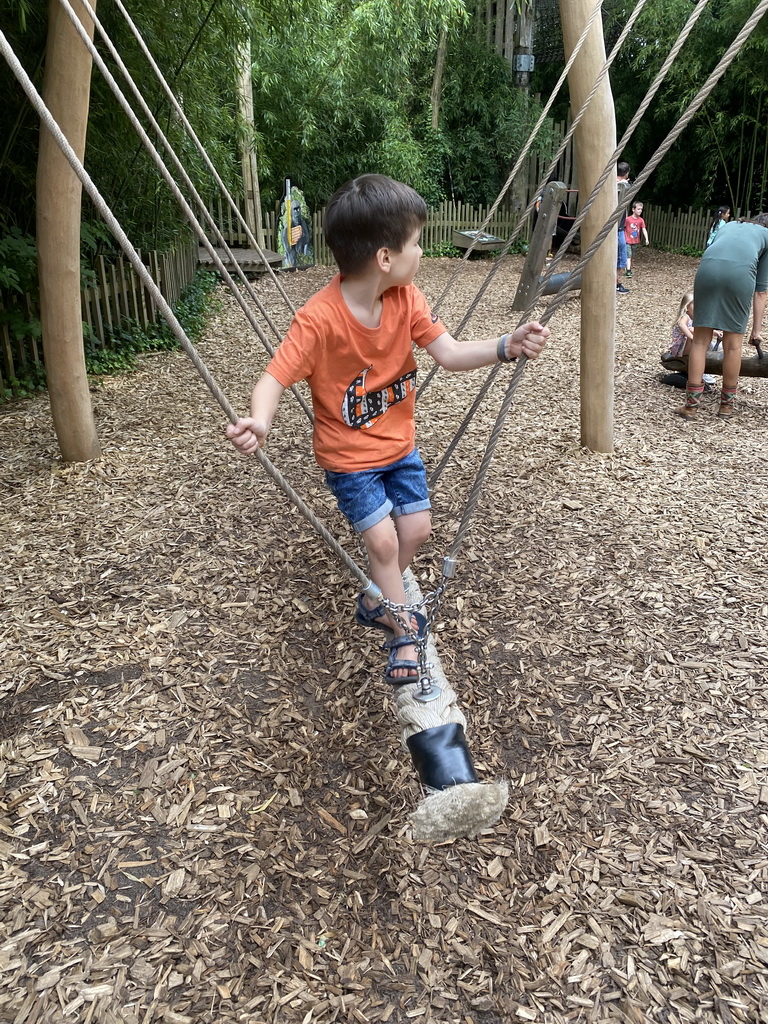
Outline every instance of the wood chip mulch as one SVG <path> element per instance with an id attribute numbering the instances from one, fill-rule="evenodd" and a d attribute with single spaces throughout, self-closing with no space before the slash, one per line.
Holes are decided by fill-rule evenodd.
<path id="1" fill-rule="evenodd" d="M 661 383 L 659 361 L 680 296 L 691 285 L 696 261 L 643 250 L 617 310 L 615 453 L 594 455 L 579 444 L 579 293 L 553 319 L 554 342 L 524 377 L 436 631 L 441 661 L 467 716 L 469 742 L 480 778 L 508 780 L 511 800 L 498 825 L 474 839 L 431 846 L 414 841 L 407 816 L 423 796 L 398 734 L 377 637 L 353 625 L 354 581 L 255 463 L 240 457 L 222 437 L 223 417 L 181 352 L 146 357 L 137 373 L 95 384 L 92 396 L 104 453 L 93 464 L 61 464 L 45 395 L 0 411 L 2 561 L 0 619 L 0 1020 L 17 1024 L 243 1024 L 585 1022 L 768 1022 L 768 498 L 768 381 L 744 380 L 735 422 L 716 420 L 717 390 L 706 397 L 698 423 L 671 415 L 683 394 Z M 505 378 L 502 374 L 434 492 L 435 534 L 414 568 L 423 591 L 434 586 L 478 467 Z M 360 549 L 341 520 L 313 462 L 307 418 L 286 396 L 267 454 L 358 561 Z M 200 351 L 233 404 L 242 410 L 266 357 L 231 297 L 224 295 Z M 485 374 L 439 375 L 420 400 L 419 440 L 427 463 L 435 465 Z M 521 265 L 515 257 L 486 293 L 465 336 L 493 336 L 517 322 L 509 307 Z M 457 323 L 489 270 L 486 260 L 470 260 L 440 312 L 450 327 Z M 319 267 L 282 278 L 297 304 L 327 281 L 330 271 Z M 455 263 L 425 260 L 418 281 L 435 301 Z M 283 328 L 288 318 L 270 281 L 258 279 L 259 295 Z"/>

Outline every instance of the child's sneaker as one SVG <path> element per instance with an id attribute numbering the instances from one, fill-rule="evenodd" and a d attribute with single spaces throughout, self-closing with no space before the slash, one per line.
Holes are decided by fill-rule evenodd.
<path id="1" fill-rule="evenodd" d="M 625 277 L 628 278 L 632 278 L 633 275 L 631 270 L 627 270 L 625 273 Z"/>
<path id="2" fill-rule="evenodd" d="M 624 294 L 629 293 L 629 289 L 625 287 L 619 283 L 616 289 L 618 293 L 622 293 Z"/>

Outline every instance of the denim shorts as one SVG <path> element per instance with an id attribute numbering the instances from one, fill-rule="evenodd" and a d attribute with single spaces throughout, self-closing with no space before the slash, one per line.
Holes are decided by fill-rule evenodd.
<path id="1" fill-rule="evenodd" d="M 623 230 L 624 229 L 618 230 L 617 238 L 618 242 L 617 261 L 617 269 L 625 269 L 627 264 L 627 246 Z"/>
<path id="2" fill-rule="evenodd" d="M 411 453 L 402 459 L 385 467 L 346 473 L 326 470 L 325 476 L 327 485 L 335 497 L 339 508 L 358 533 L 362 533 L 391 514 L 396 517 L 431 509 L 424 465 L 417 449 L 413 449 Z"/>

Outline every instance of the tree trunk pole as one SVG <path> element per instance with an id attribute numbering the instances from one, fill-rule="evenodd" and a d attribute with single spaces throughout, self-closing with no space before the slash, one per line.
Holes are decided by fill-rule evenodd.
<path id="1" fill-rule="evenodd" d="M 447 30 L 444 26 L 440 33 L 430 96 L 431 112 L 431 127 L 434 132 L 439 131 L 442 85 L 445 61 L 447 49 Z"/>
<path id="2" fill-rule="evenodd" d="M 238 107 L 243 135 L 241 145 L 241 162 L 244 196 L 244 217 L 259 246 L 263 249 L 265 245 L 265 238 L 262 214 L 258 173 L 258 161 L 253 141 L 254 123 L 251 46 L 249 40 L 241 48 L 238 55 L 237 84 Z"/>
<path id="3" fill-rule="evenodd" d="M 62 457 L 67 463 L 97 458 L 101 453 L 93 415 L 85 364 L 80 289 L 80 234 L 82 186 L 53 137 L 41 126 L 36 192 L 38 263 L 42 336 L 51 411 Z M 58 0 L 51 0 L 42 97 L 78 157 L 83 160 L 87 127 L 92 59 Z M 73 6 L 89 34 L 93 37 L 93 23 L 82 5 L 73 0 Z"/>
<path id="4" fill-rule="evenodd" d="M 583 272 L 581 299 L 580 391 L 581 403 L 581 443 L 592 451 L 610 453 L 613 449 L 614 362 L 616 297 L 616 231 L 608 237 Z M 575 146 L 581 197 L 588 197 L 616 146 L 615 111 L 609 81 L 606 76 L 576 129 Z M 601 20 L 597 18 L 568 76 L 572 110 L 578 112 L 591 89 L 606 58 Z M 581 247 L 586 250 L 615 208 L 617 201 L 616 177 L 612 175 L 593 204 L 581 228 Z M 595 0 L 559 0 L 566 57 L 570 56 L 594 8 Z"/>

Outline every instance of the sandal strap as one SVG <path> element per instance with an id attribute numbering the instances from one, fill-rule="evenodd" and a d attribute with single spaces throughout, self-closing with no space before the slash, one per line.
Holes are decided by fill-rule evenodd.
<path id="1" fill-rule="evenodd" d="M 371 609 L 367 608 L 363 601 L 363 596 L 361 592 L 358 596 L 356 617 L 359 623 L 374 624 L 377 626 L 383 626 L 384 624 L 376 622 L 376 620 L 387 616 L 387 610 L 380 604 Z"/>
<path id="2" fill-rule="evenodd" d="M 400 659 L 396 657 L 397 651 L 402 647 L 412 645 L 408 638 L 398 637 L 389 645 L 390 651 L 384 674 L 385 679 L 389 684 L 398 685 L 416 682 L 419 678 L 419 663 L 411 659 Z M 394 676 L 393 672 L 405 670 L 406 674 L 402 676 Z"/>

